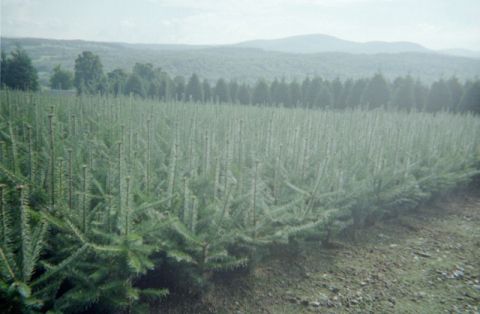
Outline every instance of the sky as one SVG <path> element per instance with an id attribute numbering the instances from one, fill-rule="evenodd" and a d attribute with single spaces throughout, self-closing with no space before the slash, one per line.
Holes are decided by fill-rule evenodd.
<path id="1" fill-rule="evenodd" d="M 418 43 L 432 49 L 461 48 L 480 51 L 480 0 L 1 0 L 1 35 L 9 37 L 30 37 L 142 43 L 226 44 L 255 39 L 281 38 L 294 35 L 320 33 L 360 42 L 376 40 L 387 41 L 409 41 Z"/>

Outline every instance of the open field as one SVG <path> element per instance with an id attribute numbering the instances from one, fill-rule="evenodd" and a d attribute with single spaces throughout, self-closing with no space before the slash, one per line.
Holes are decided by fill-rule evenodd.
<path id="1" fill-rule="evenodd" d="M 18 303 L 6 306 L 70 312 L 88 309 L 111 311 L 146 310 L 147 303 L 167 295 L 165 288 L 197 295 L 208 292 L 215 276 L 239 269 L 253 273 L 268 271 L 261 263 L 273 247 L 295 248 L 306 239 L 319 241 L 325 246 L 333 246 L 337 235 L 347 230 L 354 239 L 361 239 L 366 227 L 387 216 L 402 217 L 404 211 L 414 208 L 422 202 L 468 181 L 477 174 L 480 158 L 480 118 L 467 114 L 400 112 L 373 110 L 320 111 L 301 109 L 147 101 L 133 98 L 78 97 L 3 91 L 0 95 L 0 142 L 1 241 L 0 268 L 3 286 L 11 285 L 10 293 L 18 296 Z M 169 273 L 168 279 L 158 275 Z"/>

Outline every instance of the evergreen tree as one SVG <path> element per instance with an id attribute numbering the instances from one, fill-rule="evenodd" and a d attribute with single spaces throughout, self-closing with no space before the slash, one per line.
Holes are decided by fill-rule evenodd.
<path id="1" fill-rule="evenodd" d="M 361 99 L 363 92 L 365 89 L 367 84 L 367 80 L 365 79 L 357 79 L 348 93 L 346 101 L 346 106 L 350 108 L 352 108 L 356 107 L 360 105 Z"/>
<path id="2" fill-rule="evenodd" d="M 207 102 L 211 102 L 212 100 L 212 92 L 211 87 L 209 83 L 206 79 L 204 79 L 202 85 L 203 92 L 204 94 L 204 101 Z"/>
<path id="3" fill-rule="evenodd" d="M 6 83 L 5 81 L 7 65 L 7 58 L 6 53 L 2 50 L 1 49 L 1 53 L 0 70 L 0 88 L 2 88 L 4 87 Z"/>
<path id="4" fill-rule="evenodd" d="M 290 100 L 290 95 L 289 84 L 286 83 L 285 78 L 281 78 L 283 79 L 279 82 L 278 89 L 279 89 L 277 93 L 278 95 L 278 103 L 281 104 L 285 105 L 289 104 Z"/>
<path id="5" fill-rule="evenodd" d="M 39 89 L 38 80 L 37 70 L 33 67 L 32 62 L 26 51 L 19 47 L 18 47 L 10 53 L 10 58 L 6 58 L 2 55 L 2 68 L 5 68 L 5 73 L 3 77 L 4 82 L 7 87 L 14 89 L 27 90 L 31 90 L 35 91 Z"/>
<path id="6" fill-rule="evenodd" d="M 50 86 L 52 89 L 67 90 L 72 88 L 73 86 L 73 73 L 69 71 L 65 70 L 62 69 L 60 65 L 58 65 L 54 68 L 53 72 L 54 71 L 51 77 L 50 78 Z"/>
<path id="7" fill-rule="evenodd" d="M 403 110 L 410 110 L 416 107 L 415 96 L 415 84 L 413 79 L 411 76 L 407 76 L 407 77 L 396 80 L 394 84 L 395 88 L 392 98 L 392 104 L 395 108 Z"/>
<path id="8" fill-rule="evenodd" d="M 321 89 L 323 82 L 322 78 L 316 77 L 310 82 L 308 89 L 308 91 L 306 95 L 305 103 L 304 105 L 308 107 L 311 107 L 315 105 L 315 102 L 320 89 Z"/>
<path id="9" fill-rule="evenodd" d="M 270 85 L 270 101 L 274 104 L 280 104 L 281 102 L 281 98 L 279 82 L 276 78 Z"/>
<path id="10" fill-rule="evenodd" d="M 371 109 L 381 107 L 379 106 L 384 106 L 388 105 L 390 97 L 389 87 L 387 82 L 381 73 L 376 73 L 370 81 L 363 92 L 361 100 L 361 104 L 366 106 L 366 107 Z"/>
<path id="11" fill-rule="evenodd" d="M 452 103 L 451 104 L 450 109 L 454 111 L 457 111 L 462 97 L 464 93 L 463 87 L 462 85 L 456 77 L 451 77 L 447 82 L 448 87 L 451 95 L 451 99 Z"/>
<path id="12" fill-rule="evenodd" d="M 434 112 L 448 109 L 451 105 L 452 101 L 451 100 L 451 95 L 448 86 L 442 78 L 441 80 L 434 82 L 431 87 L 428 95 L 426 107 L 427 111 Z"/>
<path id="13" fill-rule="evenodd" d="M 460 102 L 459 107 L 460 110 L 466 112 L 471 112 L 475 113 L 480 114 L 480 81 L 478 80 L 474 82 L 467 85 L 469 86 L 465 89 L 465 92 Z"/>
<path id="14" fill-rule="evenodd" d="M 341 96 L 343 92 L 343 85 L 339 78 L 336 78 L 332 83 L 331 81 L 329 88 L 332 94 L 333 100 L 333 107 L 337 109 L 339 109 L 343 107 L 342 105 L 342 101 Z"/>
<path id="15" fill-rule="evenodd" d="M 289 98 L 288 105 L 291 107 L 295 107 L 299 105 L 301 103 L 302 99 L 302 89 L 300 85 L 297 81 L 296 82 L 295 80 L 290 83 L 288 87 L 289 89 Z"/>
<path id="16" fill-rule="evenodd" d="M 320 89 L 316 97 L 314 105 L 315 108 L 331 109 L 334 105 L 334 100 L 333 95 L 329 86 L 329 85 L 324 83 Z"/>
<path id="17" fill-rule="evenodd" d="M 101 88 L 100 84 L 101 86 L 103 75 L 103 67 L 101 63 L 100 58 L 96 55 L 89 51 L 85 51 L 79 55 L 75 61 L 75 67 L 74 82 L 79 94 L 85 93 L 92 94 L 98 93 Z"/>
<path id="18" fill-rule="evenodd" d="M 304 79 L 301 86 L 302 102 L 304 106 L 308 103 L 308 95 L 310 88 L 311 81 L 309 77 L 308 77 Z"/>
<path id="19" fill-rule="evenodd" d="M 243 84 L 238 88 L 236 98 L 240 104 L 245 105 L 250 104 L 250 93 L 247 85 L 245 84 Z"/>
<path id="20" fill-rule="evenodd" d="M 159 74 L 159 78 L 160 82 L 158 88 L 158 92 L 159 98 L 165 101 L 167 101 L 175 98 L 176 96 L 175 82 L 165 73 L 163 73 L 163 72 Z"/>
<path id="21" fill-rule="evenodd" d="M 174 78 L 175 92 L 175 98 L 177 101 L 181 101 L 185 99 L 185 91 L 186 87 L 185 80 L 183 76 L 177 76 Z"/>
<path id="22" fill-rule="evenodd" d="M 268 104 L 270 100 L 269 89 L 269 87 L 265 80 L 262 79 L 257 82 L 253 91 L 252 98 L 252 103 L 255 104 Z"/>
<path id="23" fill-rule="evenodd" d="M 417 110 L 421 111 L 425 111 L 426 109 L 426 102 L 428 97 L 429 89 L 425 86 L 422 84 L 420 80 L 416 80 L 414 88 L 415 102 Z"/>
<path id="24" fill-rule="evenodd" d="M 186 87 L 186 94 L 187 100 L 191 100 L 195 102 L 202 102 L 203 100 L 203 93 L 202 86 L 198 77 L 195 73 L 190 77 L 190 78 Z"/>
<path id="25" fill-rule="evenodd" d="M 228 87 L 226 81 L 222 78 L 217 81 L 214 91 L 214 97 L 216 102 L 225 103 L 230 101 L 230 96 Z"/>
<path id="26" fill-rule="evenodd" d="M 235 80 L 231 80 L 228 85 L 229 94 L 232 102 L 235 103 L 239 102 L 238 101 L 235 96 L 236 96 L 238 88 L 238 84 Z"/>
<path id="27" fill-rule="evenodd" d="M 354 85 L 354 81 L 353 79 L 349 79 L 344 82 L 341 94 L 340 93 L 339 101 L 337 107 L 339 109 L 345 109 L 347 106 L 347 98 L 350 92 Z"/>

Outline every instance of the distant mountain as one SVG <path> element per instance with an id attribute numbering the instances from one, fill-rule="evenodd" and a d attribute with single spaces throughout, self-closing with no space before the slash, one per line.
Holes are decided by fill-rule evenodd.
<path id="1" fill-rule="evenodd" d="M 447 78 L 454 75 L 461 79 L 468 79 L 480 75 L 480 59 L 451 56 L 439 53 L 415 52 L 364 54 L 356 54 L 341 52 L 328 52 L 304 54 L 267 51 L 256 48 L 247 48 L 236 45 L 222 46 L 202 46 L 116 43 L 95 42 L 78 40 L 62 40 L 22 38 L 1 38 L 1 48 L 8 53 L 15 48 L 17 44 L 23 47 L 31 57 L 34 65 L 38 69 L 41 84 L 46 85 L 54 67 L 58 64 L 73 71 L 75 58 L 83 51 L 90 50 L 101 58 L 105 73 L 119 67 L 129 72 L 136 62 L 151 63 L 156 67 L 160 67 L 173 76 L 179 75 L 188 76 L 195 73 L 211 81 L 216 81 L 219 77 L 251 83 L 262 77 L 268 80 L 283 77 L 287 79 L 302 79 L 308 76 L 319 76 L 329 79 L 340 78 L 340 79 L 368 77 L 379 71 L 390 79 L 409 74 L 428 83 L 442 77 Z M 371 43 L 369 47 L 378 45 Z"/>
<path id="2" fill-rule="evenodd" d="M 245 41 L 234 46 L 241 47 L 256 48 L 269 51 L 274 51 L 290 53 L 313 53 L 332 52 L 359 53 L 366 54 L 389 53 L 418 52 L 430 53 L 434 52 L 418 44 L 409 42 L 389 42 L 375 41 L 362 43 L 340 39 L 336 37 L 320 34 L 312 34 L 308 35 L 302 35 L 283 38 L 279 39 L 259 40 Z"/>
<path id="3" fill-rule="evenodd" d="M 475 51 L 464 49 L 443 49 L 445 50 L 440 50 L 437 52 L 449 55 L 465 57 L 471 58 L 475 58 L 480 59 L 480 51 Z"/>

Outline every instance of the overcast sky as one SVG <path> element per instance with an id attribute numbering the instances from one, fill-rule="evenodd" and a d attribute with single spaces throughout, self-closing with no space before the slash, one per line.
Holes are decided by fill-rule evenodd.
<path id="1" fill-rule="evenodd" d="M 413 41 L 432 49 L 455 48 L 480 49 L 480 0 L 1 0 L 1 36 L 20 37 L 32 37 L 149 43 L 221 44 L 261 38 L 277 38 L 301 34 L 321 33 L 356 41 L 382 40 L 387 41 Z"/>

